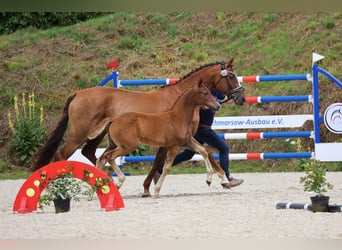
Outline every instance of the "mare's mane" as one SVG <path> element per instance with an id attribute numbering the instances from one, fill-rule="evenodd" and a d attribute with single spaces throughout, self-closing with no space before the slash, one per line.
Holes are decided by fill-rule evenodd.
<path id="1" fill-rule="evenodd" d="M 213 62 L 215 63 L 211 63 L 203 65 L 193 70 L 189 73 L 185 75 L 179 79 L 173 84 L 169 85 L 164 85 L 160 87 L 162 88 L 171 86 L 175 86 L 176 85 L 183 80 L 187 78 L 194 73 L 195 73 L 203 69 L 204 68 L 219 64 L 222 62 Z"/>
<path id="2" fill-rule="evenodd" d="M 193 87 L 191 88 L 190 88 L 185 91 L 181 93 L 182 94 L 178 96 L 175 101 L 172 105 L 170 109 L 169 110 L 169 111 L 172 110 L 179 100 L 186 94 L 190 91 L 191 91 Z"/>

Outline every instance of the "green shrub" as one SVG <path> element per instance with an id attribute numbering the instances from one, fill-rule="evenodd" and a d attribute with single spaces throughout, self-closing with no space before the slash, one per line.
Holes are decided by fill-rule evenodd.
<path id="1" fill-rule="evenodd" d="M 33 27 L 43 29 L 49 28 L 55 26 L 65 26 L 70 25 L 93 18 L 104 14 L 106 13 L 90 12 L 0 12 L 0 34 L 6 34 L 11 33 L 17 30 L 29 27 Z"/>
<path id="2" fill-rule="evenodd" d="M 335 23 L 334 20 L 328 19 L 330 18 L 325 18 L 322 22 L 323 26 L 327 29 L 331 29 L 335 27 Z"/>
<path id="3" fill-rule="evenodd" d="M 9 127 L 12 133 L 11 146 L 14 151 L 19 158 L 21 163 L 25 164 L 29 164 L 32 157 L 39 145 L 46 135 L 45 129 L 42 125 L 43 119 L 43 106 L 40 107 L 40 112 L 36 112 L 36 106 L 33 93 L 28 96 L 27 100 L 24 92 L 22 95 L 21 105 L 19 105 L 18 96 L 14 96 L 14 109 L 15 117 L 13 120 L 11 114 L 12 113 L 8 112 L 8 117 Z"/>

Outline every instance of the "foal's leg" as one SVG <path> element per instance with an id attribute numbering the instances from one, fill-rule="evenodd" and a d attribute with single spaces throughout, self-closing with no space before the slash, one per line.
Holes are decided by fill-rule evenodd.
<path id="1" fill-rule="evenodd" d="M 208 154 L 208 157 L 211 164 L 215 170 L 218 176 L 221 180 L 221 185 L 225 187 L 230 188 L 229 183 L 229 181 L 224 171 L 215 160 L 211 152 L 207 149 L 206 150 Z"/>
<path id="2" fill-rule="evenodd" d="M 157 152 L 156 157 L 153 163 L 153 166 L 148 175 L 145 179 L 143 184 L 144 188 L 144 192 L 142 195 L 142 197 L 149 197 L 151 196 L 149 190 L 150 185 L 155 174 L 158 170 L 159 168 L 162 164 L 166 157 L 167 152 L 167 148 L 165 147 L 160 147 Z"/>
<path id="3" fill-rule="evenodd" d="M 126 180 L 126 176 L 124 174 L 115 162 L 116 157 L 128 154 L 134 150 L 127 152 L 129 151 L 124 150 L 120 147 L 117 147 L 113 149 L 105 152 L 97 159 L 96 163 L 96 167 L 100 168 L 106 172 L 108 176 L 112 177 L 112 172 L 105 167 L 106 162 L 108 162 L 118 177 L 118 183 L 115 185 L 119 188 L 120 188 L 125 180 Z"/>
<path id="4" fill-rule="evenodd" d="M 191 150 L 195 152 L 197 152 L 202 155 L 203 159 L 204 160 L 207 172 L 207 179 L 206 183 L 210 186 L 212 182 L 213 170 L 213 169 L 208 157 L 208 154 L 205 148 L 199 143 L 197 141 L 193 136 L 187 144 L 187 147 Z"/>
<path id="5" fill-rule="evenodd" d="M 170 147 L 172 148 L 167 148 L 168 151 L 167 152 L 166 160 L 164 165 L 162 173 L 155 187 L 155 192 L 154 196 L 155 198 L 159 198 L 160 197 L 159 192 L 160 194 L 160 190 L 166 176 L 169 172 L 170 170 L 177 153 L 179 152 L 179 147 Z"/>
<path id="6" fill-rule="evenodd" d="M 117 175 L 118 177 L 118 183 L 116 184 L 117 188 L 120 188 L 126 179 L 126 177 L 117 164 L 116 166 L 115 158 L 121 156 L 126 155 L 132 152 L 135 148 L 134 149 L 130 151 L 124 150 L 124 149 L 120 147 L 116 147 L 114 150 L 103 153 L 104 157 L 109 163 L 112 168 Z"/>
<path id="7" fill-rule="evenodd" d="M 107 147 L 105 151 L 96 161 L 96 167 L 100 169 L 106 173 L 111 179 L 112 176 L 112 172 L 105 167 L 105 165 L 107 161 L 110 163 L 115 172 L 119 175 L 115 170 L 115 166 L 113 167 L 111 163 L 109 161 L 111 160 L 107 160 L 106 157 L 111 157 L 107 155 L 104 155 L 109 152 L 109 153 L 113 153 L 114 148 L 115 150 L 116 145 L 113 143 L 111 146 Z M 88 198 L 88 200 L 93 200 L 93 197 L 95 190 L 91 189 Z M 120 177 L 121 179 L 121 183 L 123 183 L 124 179 L 123 181 L 121 175 Z M 119 167 L 120 172 L 122 173 L 121 169 Z M 115 157 L 114 159 L 114 164 L 115 162 Z M 127 178 L 124 176 L 123 174 L 124 178 Z"/>

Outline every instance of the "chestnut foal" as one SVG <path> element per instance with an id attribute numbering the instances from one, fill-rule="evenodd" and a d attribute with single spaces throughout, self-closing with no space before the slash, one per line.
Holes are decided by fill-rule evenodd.
<path id="1" fill-rule="evenodd" d="M 166 176 L 169 172 L 176 155 L 182 146 L 202 155 L 206 166 L 207 174 L 207 184 L 210 185 L 212 181 L 213 170 L 208 158 L 208 154 L 204 147 L 193 138 L 192 125 L 191 127 L 195 110 L 201 106 L 207 106 L 215 110 L 219 109 L 220 105 L 207 87 L 200 80 L 198 84 L 181 94 L 175 102 L 173 106 L 169 111 L 153 114 L 149 114 L 133 112 L 126 113 L 115 117 L 103 119 L 87 136 L 91 140 L 101 134 L 108 126 L 108 135 L 115 145 L 115 148 L 104 152 L 97 160 L 96 165 L 101 169 L 105 169 L 105 162 L 109 163 L 118 176 L 117 185 L 119 189 L 125 180 L 125 176 L 115 162 L 116 157 L 127 155 L 132 152 L 142 143 L 152 146 L 163 147 L 167 147 L 167 155 L 162 174 L 155 187 L 155 192 L 154 197 L 158 198 L 162 184 Z M 223 174 L 217 173 L 221 179 L 223 183 L 228 183 L 227 177 Z"/>

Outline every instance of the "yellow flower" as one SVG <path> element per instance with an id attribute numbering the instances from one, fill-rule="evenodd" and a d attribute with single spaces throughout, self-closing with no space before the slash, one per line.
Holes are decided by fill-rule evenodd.
<path id="1" fill-rule="evenodd" d="M 22 93 L 22 102 L 23 112 L 25 116 L 26 114 L 26 99 L 25 101 L 26 97 L 25 99 L 25 93 Z"/>
<path id="2" fill-rule="evenodd" d="M 16 118 L 17 120 L 19 117 L 19 112 L 18 101 L 18 97 L 16 94 L 14 97 L 14 106 Z"/>
<path id="3" fill-rule="evenodd" d="M 7 115 L 8 119 L 9 127 L 13 134 L 15 131 L 15 129 L 12 121 L 11 114 L 9 111 Z"/>
<path id="4" fill-rule="evenodd" d="M 42 105 L 40 108 L 40 112 L 39 123 L 42 124 L 44 119 L 43 112 L 44 114 L 44 109 Z"/>

